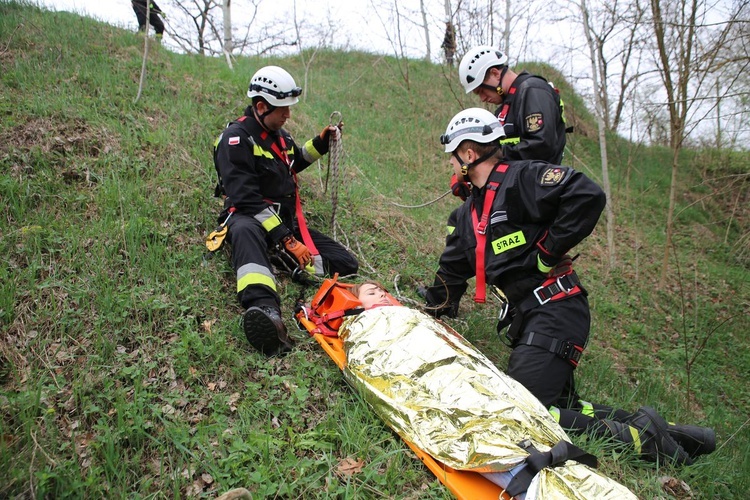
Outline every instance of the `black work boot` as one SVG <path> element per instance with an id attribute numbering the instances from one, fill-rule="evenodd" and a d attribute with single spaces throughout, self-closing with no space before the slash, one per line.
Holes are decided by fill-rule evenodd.
<path id="1" fill-rule="evenodd" d="M 278 309 L 267 306 L 252 306 L 247 309 L 243 316 L 242 323 L 243 329 L 249 343 L 256 349 L 269 357 L 276 356 L 282 356 L 291 351 L 294 343 L 288 336 L 286 328 L 282 320 Z"/>
<path id="2" fill-rule="evenodd" d="M 688 454 L 667 431 L 668 423 L 651 407 L 642 407 L 635 412 L 627 423 L 610 420 L 609 419 L 599 421 L 606 426 L 615 438 L 625 443 L 631 443 L 636 451 L 642 458 L 652 461 L 664 461 L 678 465 L 689 465 L 693 463 L 691 458 Z"/>
<path id="3" fill-rule="evenodd" d="M 675 425 L 669 424 L 667 429 L 669 434 L 679 443 L 692 458 L 700 455 L 712 453 L 716 448 L 716 439 L 715 432 L 712 428 L 689 425 Z"/>

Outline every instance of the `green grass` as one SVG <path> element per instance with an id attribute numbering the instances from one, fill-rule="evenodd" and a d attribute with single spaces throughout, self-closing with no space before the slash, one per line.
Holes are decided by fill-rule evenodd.
<path id="1" fill-rule="evenodd" d="M 257 498 L 450 498 L 450 494 L 345 384 L 338 370 L 304 333 L 293 331 L 301 347 L 284 360 L 265 360 L 248 346 L 239 329 L 233 274 L 224 254 L 204 262 L 203 237 L 214 228 L 220 203 L 211 196 L 215 179 L 210 146 L 226 122 L 242 114 L 248 77 L 262 64 L 282 64 L 301 82 L 305 72 L 301 58 L 240 58 L 231 72 L 222 60 L 174 54 L 152 45 L 143 96 L 136 102 L 144 41 L 136 35 L 71 14 L 46 12 L 17 2 L 0 1 L 0 301 L 0 467 L 5 471 L 0 498 L 112 497 L 147 498 L 211 497 L 234 487 L 247 487 Z M 685 151 L 680 179 L 673 257 L 667 286 L 658 288 L 671 160 L 668 150 L 636 146 L 612 136 L 610 156 L 617 229 L 617 269 L 607 269 L 604 225 L 580 247 L 579 269 L 591 294 L 594 335 L 578 374 L 583 394 L 590 400 L 633 409 L 645 404 L 658 407 L 669 419 L 716 427 L 720 450 L 685 469 L 657 468 L 599 442 L 579 441 L 601 458 L 602 469 L 644 498 L 666 497 L 658 478 L 671 475 L 686 482 L 698 498 L 743 498 L 750 487 L 747 365 L 748 265 L 747 153 Z M 399 208 L 431 201 L 446 191 L 450 168 L 436 140 L 448 119 L 463 106 L 478 104 L 457 90 L 455 71 L 420 61 L 408 61 L 409 80 L 404 79 L 395 58 L 322 50 L 310 66 L 305 97 L 295 108 L 289 130 L 302 141 L 317 133 L 337 109 L 346 121 L 336 235 L 360 257 L 363 275 L 397 286 L 406 298 L 416 299 L 415 286 L 431 280 L 442 247 L 445 219 L 457 202 L 450 197 L 420 208 Z M 601 177 L 592 117 L 566 81 L 554 75 L 579 133 L 571 135 L 566 161 L 595 178 Z M 494 334 L 493 307 L 473 304 L 468 293 L 454 326 L 503 368 L 509 353 Z M 326 159 L 300 176 L 311 224 L 326 231 L 330 223 L 330 192 L 324 193 Z M 295 298 L 314 292 L 282 278 L 280 285 L 287 325 L 294 330 L 291 312 Z M 362 461 L 361 473 L 346 475 L 338 467 L 346 459 Z"/>

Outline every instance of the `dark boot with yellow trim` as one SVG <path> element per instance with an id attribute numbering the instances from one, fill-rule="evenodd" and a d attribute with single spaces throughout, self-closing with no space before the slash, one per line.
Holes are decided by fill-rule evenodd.
<path id="1" fill-rule="evenodd" d="M 621 422 L 605 419 L 598 421 L 607 428 L 615 439 L 625 443 L 632 444 L 636 453 L 646 460 L 671 463 L 675 465 L 689 465 L 693 463 L 692 458 L 668 432 L 668 423 L 651 407 L 642 407 L 631 416 L 628 422 Z"/>

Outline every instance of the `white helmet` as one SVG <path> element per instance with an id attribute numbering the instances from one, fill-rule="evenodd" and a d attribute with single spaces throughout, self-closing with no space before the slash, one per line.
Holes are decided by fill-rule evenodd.
<path id="1" fill-rule="evenodd" d="M 490 46 L 479 46 L 472 49 L 464 55 L 459 66 L 459 78 L 467 94 L 471 92 L 483 83 L 487 70 L 493 67 L 504 66 L 508 66 L 508 57 L 504 53 L 497 49 Z"/>
<path id="2" fill-rule="evenodd" d="M 297 103 L 302 92 L 302 88 L 297 86 L 293 78 L 287 71 L 280 67 L 276 66 L 266 66 L 257 71 L 251 78 L 248 91 L 247 96 L 251 98 L 257 96 L 261 97 L 272 106 L 289 106 Z"/>
<path id="3" fill-rule="evenodd" d="M 468 108 L 455 115 L 450 121 L 445 132 L 440 138 L 441 144 L 445 145 L 445 153 L 454 152 L 463 141 L 470 140 L 483 144 L 493 142 L 505 137 L 504 129 L 495 115 L 485 109 L 479 108 Z"/>

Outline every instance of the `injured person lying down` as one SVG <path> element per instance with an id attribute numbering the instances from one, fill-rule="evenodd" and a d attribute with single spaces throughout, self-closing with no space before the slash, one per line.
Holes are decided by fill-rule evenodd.
<path id="1" fill-rule="evenodd" d="M 325 281 L 309 305 L 298 309 L 297 320 L 323 345 L 322 338 L 335 338 L 337 343 L 327 342 L 329 355 L 341 354 L 340 366 L 348 383 L 359 393 L 384 422 L 404 440 L 446 466 L 446 470 L 471 471 L 499 485 L 507 495 L 519 498 L 571 498 L 610 499 L 637 498 L 628 489 L 594 470 L 597 459 L 571 444 L 565 432 L 546 408 L 522 385 L 499 370 L 492 362 L 449 326 L 424 313 L 401 305 L 377 283 L 371 282 L 353 286 L 337 283 L 335 279 Z M 330 345 L 344 352 L 331 354 Z"/>

